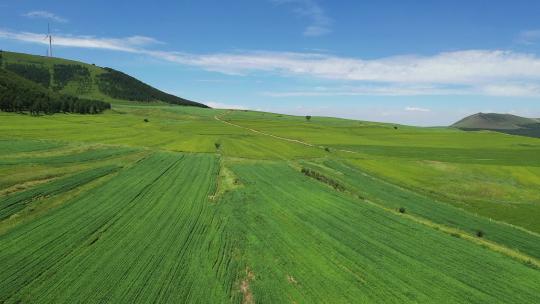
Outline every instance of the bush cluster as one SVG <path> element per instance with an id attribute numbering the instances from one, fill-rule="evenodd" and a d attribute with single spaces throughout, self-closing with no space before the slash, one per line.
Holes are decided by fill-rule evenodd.
<path id="1" fill-rule="evenodd" d="M 331 186 L 335 189 L 339 191 L 343 191 L 347 189 L 345 187 L 334 180 L 327 177 L 313 170 L 307 168 L 303 168 L 302 167 L 301 172 L 307 176 L 318 180 Z"/>

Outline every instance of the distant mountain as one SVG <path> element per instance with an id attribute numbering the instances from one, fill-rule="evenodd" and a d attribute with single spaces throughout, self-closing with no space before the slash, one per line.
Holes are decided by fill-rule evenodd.
<path id="1" fill-rule="evenodd" d="M 55 92 L 66 94 L 83 98 L 107 101 L 121 100 L 147 102 L 162 102 L 180 105 L 200 107 L 207 107 L 206 105 L 175 96 L 159 90 L 119 71 L 109 68 L 104 68 L 76 61 L 19 53 L 0 51 L 0 67 L 16 74 Z"/>
<path id="2" fill-rule="evenodd" d="M 473 115 L 466 117 L 451 126 L 453 127 L 468 131 L 488 130 L 500 132 L 509 134 L 533 137 L 540 137 L 540 119 L 531 118 L 527 118 L 509 114 L 487 113 L 478 113 Z"/>

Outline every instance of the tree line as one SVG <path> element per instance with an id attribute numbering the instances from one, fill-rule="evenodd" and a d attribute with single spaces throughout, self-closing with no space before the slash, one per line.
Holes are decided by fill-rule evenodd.
<path id="1" fill-rule="evenodd" d="M 110 104 L 102 101 L 84 99 L 73 96 L 54 93 L 33 82 L 4 69 L 0 68 L 0 110 L 8 112 L 29 112 L 33 115 L 39 115 L 40 113 L 49 114 L 63 112 L 67 112 L 85 114 L 96 114 L 111 108 Z"/>

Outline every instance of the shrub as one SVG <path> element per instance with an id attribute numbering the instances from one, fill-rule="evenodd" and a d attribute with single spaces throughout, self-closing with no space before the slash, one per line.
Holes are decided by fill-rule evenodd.
<path id="1" fill-rule="evenodd" d="M 312 120 L 311 119 L 311 117 L 312 116 L 309 115 L 305 116 L 305 119 L 308 121 Z"/>
<path id="2" fill-rule="evenodd" d="M 476 236 L 480 238 L 482 238 L 484 236 L 484 232 L 482 230 L 478 230 L 476 233 Z"/>
<path id="3" fill-rule="evenodd" d="M 149 121 L 146 117 L 144 120 L 145 123 L 149 122 Z"/>
<path id="4" fill-rule="evenodd" d="M 323 175 L 318 172 L 315 171 L 307 168 L 303 168 L 302 167 L 301 172 L 307 176 L 329 185 L 335 189 L 336 190 L 340 191 L 344 191 L 347 189 L 342 185 L 338 183 L 338 182 Z"/>
<path id="5" fill-rule="evenodd" d="M 215 147 L 218 151 L 220 149 L 221 145 L 220 143 L 215 143 Z"/>
<path id="6" fill-rule="evenodd" d="M 330 152 L 330 149 L 327 147 L 325 147 L 325 151 L 328 152 Z"/>
<path id="7" fill-rule="evenodd" d="M 396 130 L 399 128 L 396 126 L 392 127 Z"/>
<path id="8" fill-rule="evenodd" d="M 406 209 L 404 207 L 400 207 L 399 210 L 400 213 L 405 213 L 406 211 Z"/>

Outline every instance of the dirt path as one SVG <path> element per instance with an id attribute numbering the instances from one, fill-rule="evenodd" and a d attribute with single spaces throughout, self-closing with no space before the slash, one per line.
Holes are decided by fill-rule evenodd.
<path id="1" fill-rule="evenodd" d="M 303 141 L 282 137 L 267 133 L 261 131 L 246 127 L 241 126 L 224 120 L 222 120 L 217 115 L 213 117 L 219 121 L 229 125 L 248 130 L 252 132 L 271 137 L 278 139 L 301 144 L 312 147 L 318 147 L 323 148 Z M 226 114 L 230 112 L 225 112 L 227 113 L 222 114 L 222 116 Z"/>
<path id="2" fill-rule="evenodd" d="M 231 111 L 228 111 L 224 113 L 219 116 L 217 115 L 213 116 L 216 120 L 226 124 L 240 128 L 259 134 L 271 137 L 277 139 L 290 142 L 301 144 L 306 146 L 311 147 L 322 149 L 326 149 L 326 147 L 322 146 L 315 145 L 307 142 L 295 139 L 283 137 L 275 135 L 254 129 L 246 127 L 226 121 L 221 119 L 221 116 L 227 115 Z M 341 149 L 333 149 L 333 150 L 342 152 L 358 154 L 359 152 Z"/>

